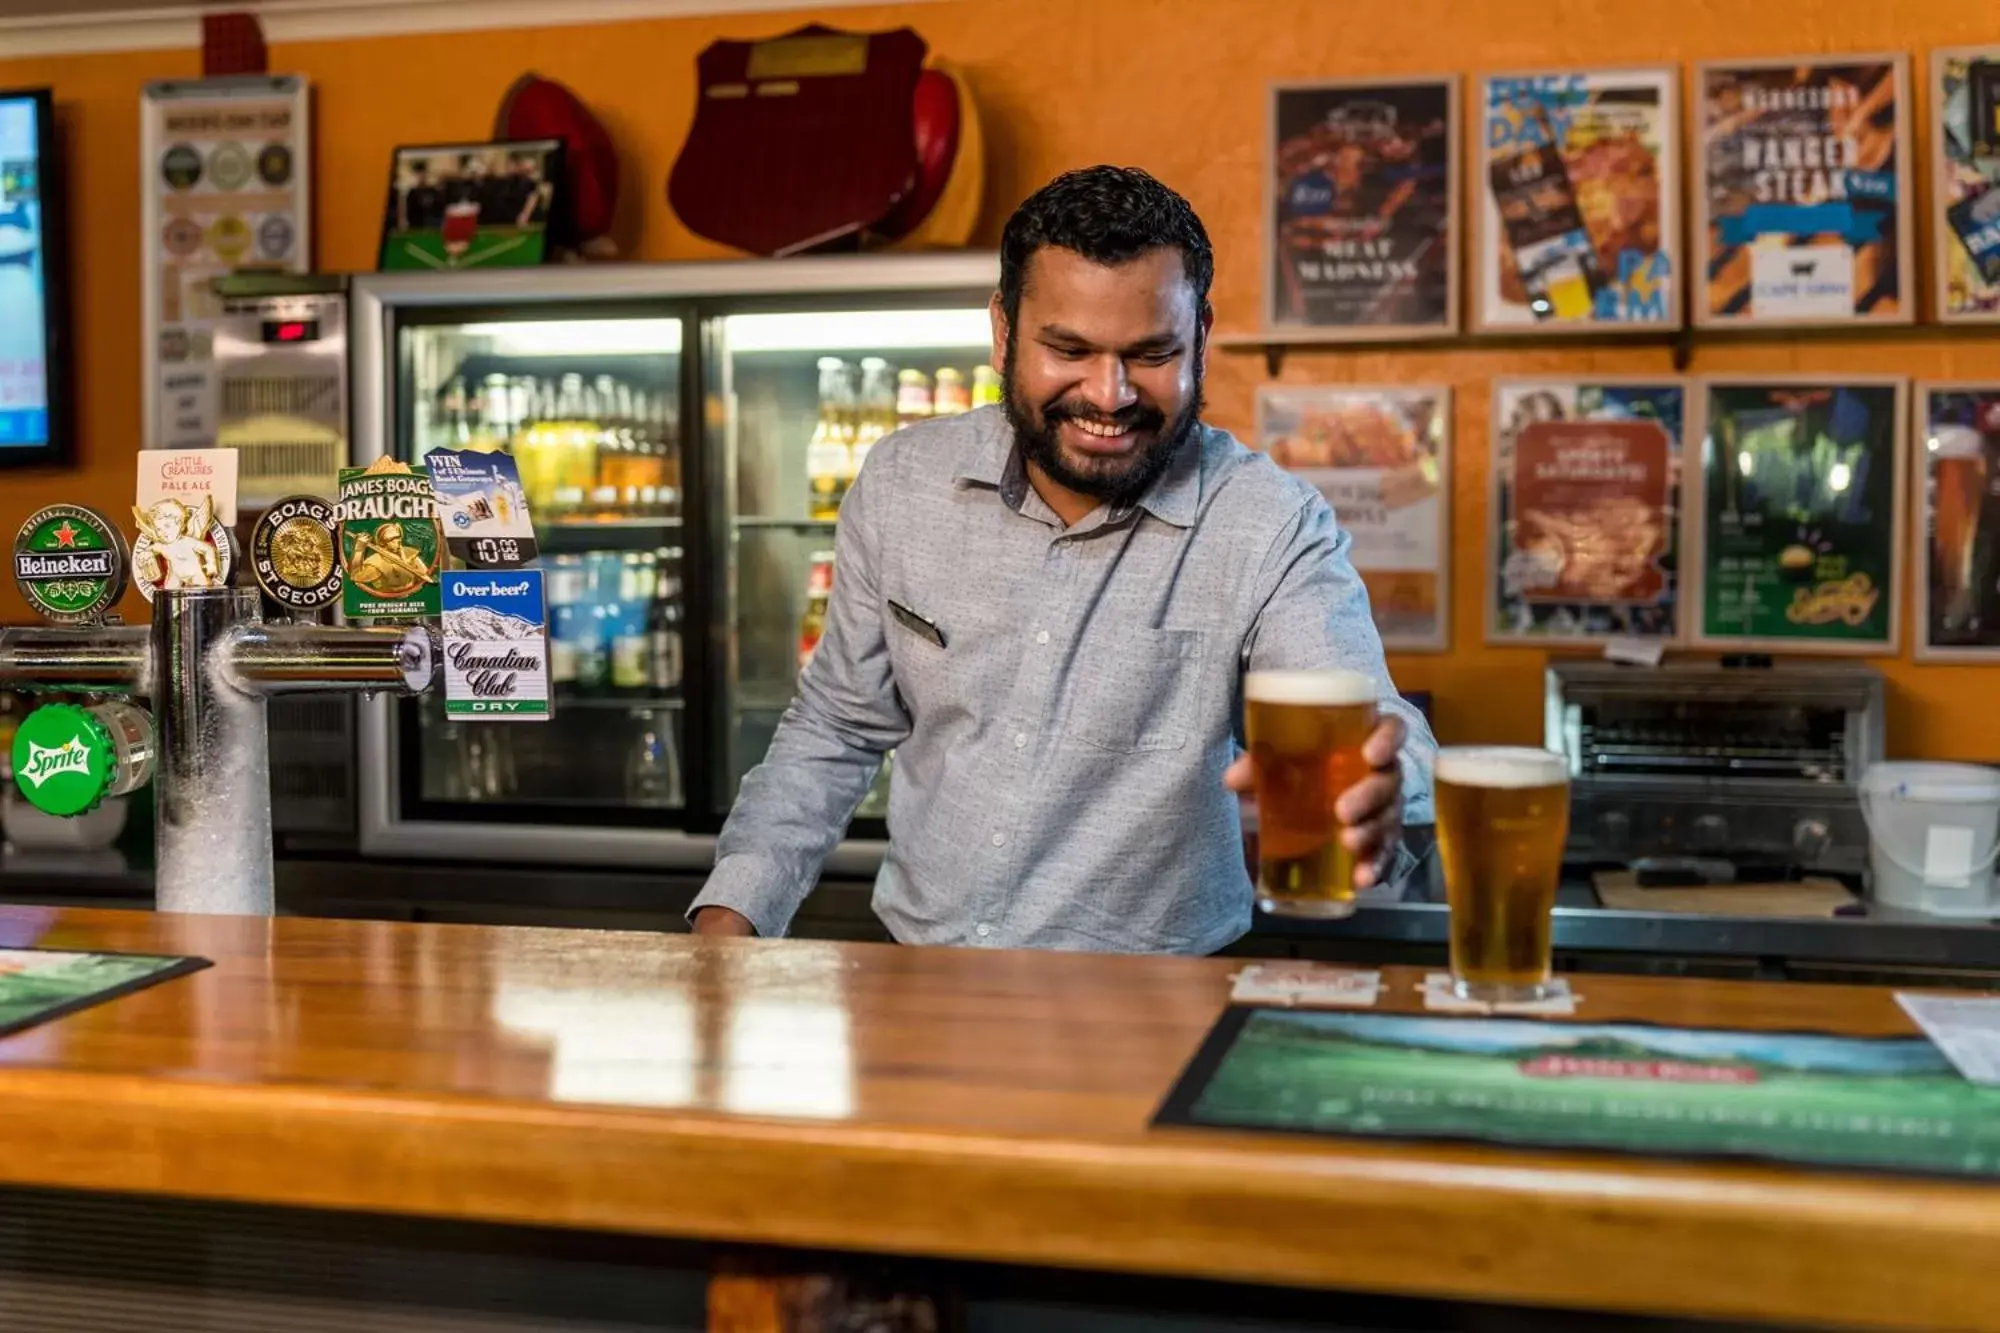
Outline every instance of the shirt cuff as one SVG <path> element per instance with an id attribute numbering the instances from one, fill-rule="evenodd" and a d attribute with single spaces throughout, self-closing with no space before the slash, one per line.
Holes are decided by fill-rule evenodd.
<path id="1" fill-rule="evenodd" d="M 761 938 L 777 938 L 784 935 L 797 905 L 783 875 L 769 862 L 755 855 L 735 854 L 718 861 L 704 885 L 686 912 L 690 925 L 699 909 L 712 906 L 726 908 L 746 917 Z"/>

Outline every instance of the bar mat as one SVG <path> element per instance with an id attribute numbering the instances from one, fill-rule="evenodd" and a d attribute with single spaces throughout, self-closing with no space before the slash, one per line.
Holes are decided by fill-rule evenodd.
<path id="1" fill-rule="evenodd" d="M 1278 1131 L 1380 1139 L 1465 1141 L 1541 1150 L 1609 1151 L 1656 1157 L 1750 1158 L 1826 1168 L 2000 1178 L 2000 1089 L 1969 1084 L 1929 1040 L 1654 1026 L 1245 1007 L 1227 1009 L 1156 1115 L 1155 1124 L 1217 1129 Z"/>
<path id="2" fill-rule="evenodd" d="M 1852 893 L 1838 881 L 1817 877 L 1782 883 L 1747 883 L 1705 886 L 1642 888 L 1631 871 L 1607 871 L 1594 874 L 1593 881 L 1601 905 L 1614 910 L 1675 912 L 1759 918 L 1829 918 L 1858 902 Z"/>
<path id="3" fill-rule="evenodd" d="M 208 958 L 10 948 L 0 950 L 0 1036 L 4 1036 L 213 965 Z"/>

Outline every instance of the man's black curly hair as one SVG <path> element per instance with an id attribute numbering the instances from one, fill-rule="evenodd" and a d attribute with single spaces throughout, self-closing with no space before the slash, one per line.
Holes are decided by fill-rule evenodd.
<path id="1" fill-rule="evenodd" d="M 1198 316 L 1207 314 L 1214 267 L 1212 248 L 1204 226 L 1186 199 L 1142 170 L 1102 165 L 1067 172 L 1055 178 L 1024 201 L 1007 221 L 1002 237 L 999 295 L 1010 325 L 1018 314 L 1027 263 L 1035 252 L 1050 245 L 1070 250 L 1097 264 L 1118 265 L 1159 247 L 1179 249 L 1186 276 L 1196 295 Z"/>

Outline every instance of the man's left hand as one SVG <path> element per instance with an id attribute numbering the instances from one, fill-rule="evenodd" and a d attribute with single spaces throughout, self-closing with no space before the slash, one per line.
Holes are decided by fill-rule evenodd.
<path id="1" fill-rule="evenodd" d="M 1342 841 L 1356 856 L 1355 888 L 1364 890 L 1385 881 L 1402 829 L 1402 772 L 1398 757 L 1407 734 L 1405 724 L 1395 716 L 1383 716 L 1362 747 L 1362 756 L 1374 772 L 1338 795 L 1332 813 L 1343 827 Z M 1225 786 L 1246 797 L 1252 790 L 1254 769 L 1249 755 L 1240 756 L 1224 773 Z"/>

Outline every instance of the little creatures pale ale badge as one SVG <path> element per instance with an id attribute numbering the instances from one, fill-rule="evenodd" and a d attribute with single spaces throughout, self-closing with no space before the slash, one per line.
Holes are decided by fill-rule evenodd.
<path id="1" fill-rule="evenodd" d="M 413 619 L 438 616 L 440 609 L 438 581 L 444 554 L 428 470 L 385 457 L 364 468 L 340 470 L 338 516 L 341 563 L 345 573 L 344 610 L 349 617 L 376 619 Z"/>
<path id="2" fill-rule="evenodd" d="M 145 508 L 133 506 L 139 536 L 132 549 L 132 579 L 150 603 L 158 590 L 173 591 L 227 587 L 234 562 L 234 538 L 215 511 L 211 498 L 204 494 L 192 506 L 176 498 L 161 498 Z"/>
<path id="3" fill-rule="evenodd" d="M 14 549 L 16 583 L 25 600 L 38 615 L 56 624 L 86 624 L 100 621 L 126 590 L 128 554 L 123 536 L 101 513 L 83 506 L 59 503 L 35 512 L 27 519 L 16 538 Z"/>

